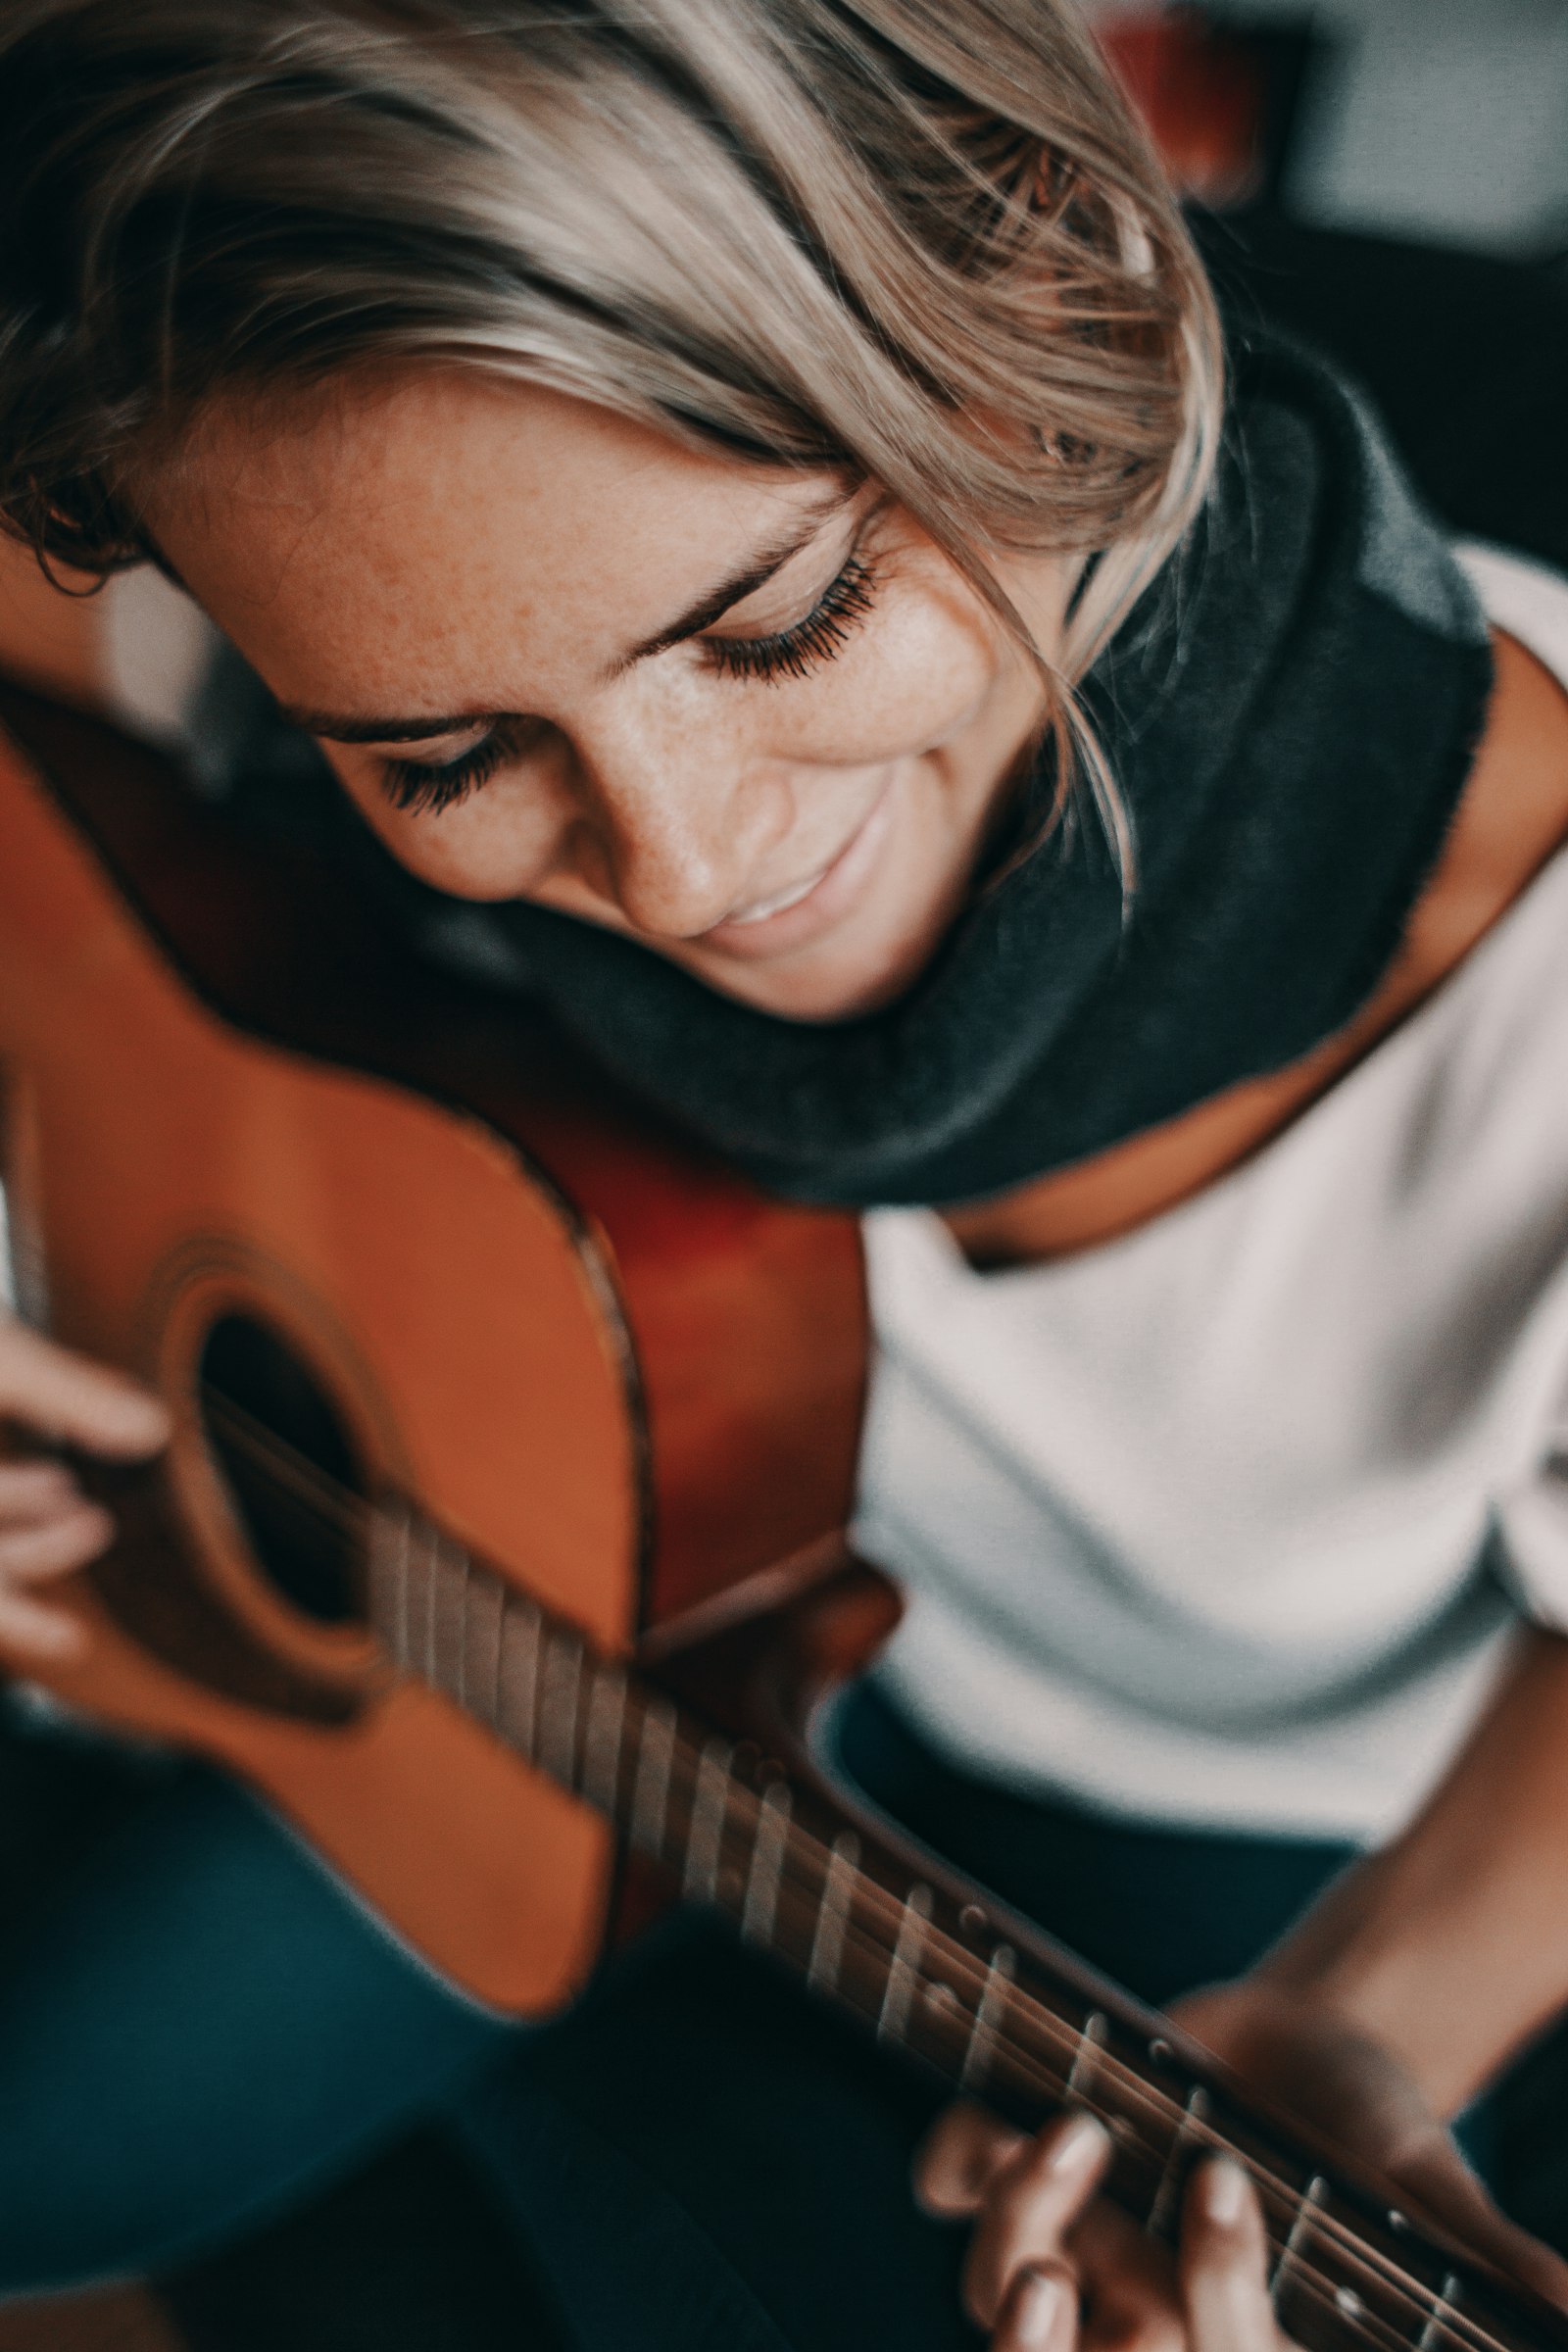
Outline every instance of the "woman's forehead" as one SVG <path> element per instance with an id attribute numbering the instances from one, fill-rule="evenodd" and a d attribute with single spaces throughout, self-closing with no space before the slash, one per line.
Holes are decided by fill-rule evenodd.
<path id="1" fill-rule="evenodd" d="M 337 708 L 319 689 L 348 666 L 367 692 L 423 670 L 427 688 L 458 668 L 471 690 L 475 672 L 515 664 L 519 644 L 546 670 L 627 655 L 762 549 L 808 527 L 846 494 L 841 478 L 693 450 L 645 424 L 551 390 L 453 369 L 344 387 L 298 403 L 217 405 L 147 483 L 142 502 L 153 539 L 196 597 L 288 700 Z"/>

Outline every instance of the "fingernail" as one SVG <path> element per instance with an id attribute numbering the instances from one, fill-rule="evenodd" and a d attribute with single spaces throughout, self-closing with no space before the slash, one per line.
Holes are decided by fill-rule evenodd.
<path id="1" fill-rule="evenodd" d="M 1066 2126 L 1052 2152 L 1049 2169 L 1053 2173 L 1072 2173 L 1088 2170 L 1091 2162 L 1100 2156 L 1107 2142 L 1107 2134 L 1096 2119 L 1080 2111 Z"/>
<path id="2" fill-rule="evenodd" d="M 1022 2292 L 1017 2311 L 1015 2331 L 1018 2342 L 1025 2347 L 1043 2348 L 1049 2344 L 1061 2308 L 1064 2290 L 1059 2280 L 1042 2274 L 1036 2274 L 1031 2277 Z"/>
<path id="3" fill-rule="evenodd" d="M 1232 2228 L 1242 2220 L 1248 2191 L 1247 2176 L 1239 2165 L 1227 2158 L 1217 2156 L 1207 2161 L 1202 2169 L 1200 2187 L 1201 2200 L 1206 2218 L 1220 2227 Z"/>

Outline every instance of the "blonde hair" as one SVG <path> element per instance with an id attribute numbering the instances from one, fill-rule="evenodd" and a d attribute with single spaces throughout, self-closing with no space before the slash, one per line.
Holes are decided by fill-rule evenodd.
<path id="1" fill-rule="evenodd" d="M 9 0 L 0 44 L 0 518 L 51 560 L 104 573 L 148 556 L 133 492 L 137 465 L 191 423 L 214 394 L 316 387 L 360 365 L 440 360 L 557 388 L 683 438 L 773 464 L 849 468 L 878 482 L 906 508 L 1026 643 L 988 559 L 1003 550 L 1069 554 L 1086 564 L 1052 679 L 1054 723 L 1079 741 L 1114 838 L 1128 849 L 1111 782 L 1078 719 L 1072 691 L 1183 536 L 1203 497 L 1218 437 L 1223 372 L 1212 299 L 1157 163 L 1070 0 Z"/>

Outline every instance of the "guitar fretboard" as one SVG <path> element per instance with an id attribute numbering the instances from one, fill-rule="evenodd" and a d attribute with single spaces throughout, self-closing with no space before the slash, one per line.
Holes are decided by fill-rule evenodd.
<path id="1" fill-rule="evenodd" d="M 857 2014 L 877 2037 L 1027 2129 L 1066 2106 L 1094 2113 L 1115 2143 L 1108 2191 L 1156 2236 L 1173 2237 L 1186 2175 L 1197 2157 L 1219 2150 L 1242 2162 L 1256 2186 L 1269 2231 L 1272 2298 L 1283 2329 L 1310 2352 L 1517 2352 L 1568 2339 L 1516 2314 L 1487 2280 L 1429 2242 L 1402 2213 L 1308 2159 L 1158 2032 L 1158 2023 L 977 1898 L 967 1902 L 911 1871 L 900 1852 L 757 1754 L 704 1728 L 650 1683 L 594 1650 L 578 1629 L 512 1587 L 406 1504 L 379 1510 L 371 1545 L 371 1626 L 399 1667 L 444 1694 L 550 1779 L 608 1817 L 638 1851 L 665 1869 L 687 1900 L 726 1914 L 746 1942 L 773 1954 L 814 1992 Z"/>

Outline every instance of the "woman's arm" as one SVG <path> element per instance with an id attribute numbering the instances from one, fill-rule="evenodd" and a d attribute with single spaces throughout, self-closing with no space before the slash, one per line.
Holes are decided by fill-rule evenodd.
<path id="1" fill-rule="evenodd" d="M 1568 2000 L 1568 1640 L 1539 1631 L 1528 1637 L 1488 1711 L 1432 1799 L 1397 1841 L 1349 1869 L 1251 1975 L 1177 2004 L 1180 2022 L 1256 2087 L 1398 2181 L 1404 2193 L 1517 2277 L 1568 2307 L 1568 2266 L 1502 2217 L 1461 2156 L 1446 2123 Z M 935 2210 L 975 2216 L 985 2292 L 976 2317 L 1004 2314 L 996 2352 L 1012 2352 L 1011 2303 L 1033 2267 L 1064 2258 L 1049 2133 L 1030 2143 L 969 2107 L 950 2110 L 923 2151 L 916 2185 Z M 1079 2284 L 1086 2345 L 1097 2341 L 1096 2310 L 1135 2289 L 1136 2325 L 1114 2328 L 1120 2352 L 1205 2352 L 1167 2270 L 1162 2286 L 1132 2232 L 1102 2201 L 1074 2230 L 1066 2250 Z M 1240 2251 L 1210 2238 L 1219 2291 L 1247 2301 L 1253 2271 Z"/>
<path id="2" fill-rule="evenodd" d="M 1180 2021 L 1243 2076 L 1396 2179 L 1405 2192 L 1496 2261 L 1560 2302 L 1568 2302 L 1568 2267 L 1502 2217 L 1461 2156 L 1446 2125 L 1522 2045 L 1568 2004 L 1568 1640 L 1540 1630 L 1529 1635 L 1490 1707 L 1436 1792 L 1399 1839 L 1349 1869 L 1250 1976 L 1178 2004 Z"/>
<path id="3" fill-rule="evenodd" d="M 1446 2119 L 1460 2111 L 1506 2060 L 1568 2002 L 1568 1639 L 1532 1632 L 1484 1718 L 1434 1795 L 1403 1836 L 1343 1876 L 1249 1981 L 1341 2020 L 1400 2061 L 1434 2114 Z"/>

